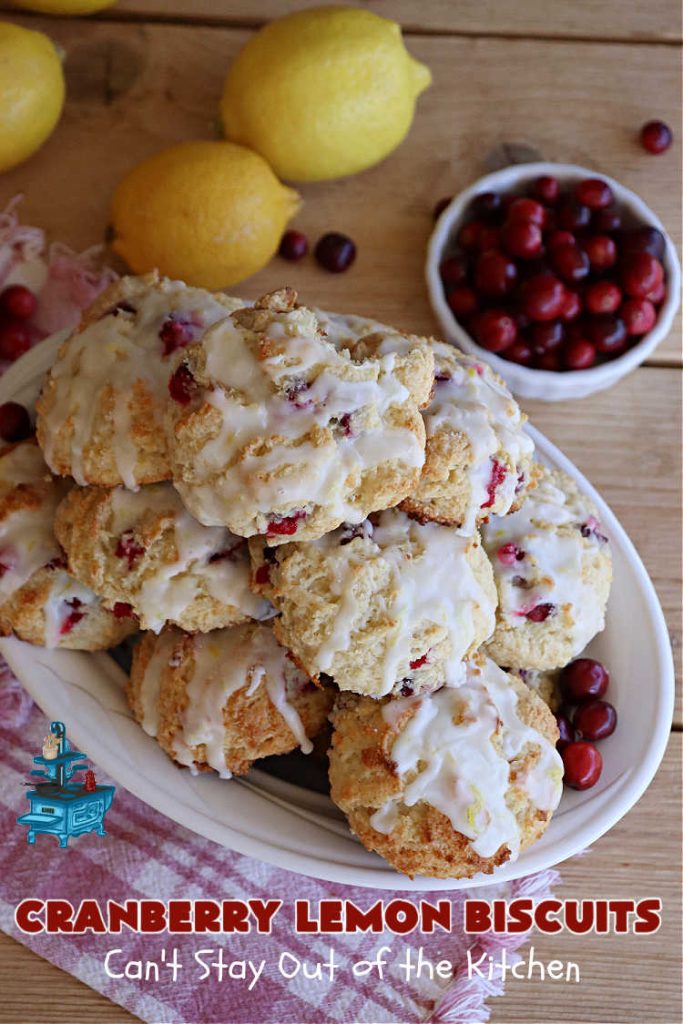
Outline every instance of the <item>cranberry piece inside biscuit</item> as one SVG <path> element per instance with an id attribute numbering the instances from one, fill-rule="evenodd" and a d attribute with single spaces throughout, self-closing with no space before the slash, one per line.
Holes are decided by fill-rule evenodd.
<path id="1" fill-rule="evenodd" d="M 307 513 L 303 510 L 298 510 L 285 517 L 276 517 L 268 522 L 266 531 L 268 535 L 285 535 L 287 536 L 296 534 L 300 520 L 305 519 Z"/>
<path id="2" fill-rule="evenodd" d="M 197 386 L 194 377 L 186 364 L 181 364 L 171 377 L 168 386 L 170 395 L 173 400 L 182 405 L 189 404 L 193 397 Z"/>
<path id="3" fill-rule="evenodd" d="M 117 557 L 126 559 L 128 566 L 128 570 L 131 570 L 139 557 L 144 554 L 145 549 L 136 539 L 132 530 L 127 530 L 122 534 L 117 543 L 115 553 Z"/>
<path id="4" fill-rule="evenodd" d="M 551 603 L 542 603 L 537 605 L 529 611 L 527 612 L 525 617 L 530 621 L 536 623 L 541 623 L 547 620 L 555 611 L 555 605 Z"/>
<path id="5" fill-rule="evenodd" d="M 84 606 L 80 599 L 76 597 L 64 602 L 67 607 L 72 609 L 63 621 L 60 628 L 59 632 L 61 636 L 68 635 L 79 622 L 84 619 L 86 614 L 85 610 L 81 610 Z"/>
<path id="6" fill-rule="evenodd" d="M 492 467 L 490 480 L 487 486 L 488 500 L 480 506 L 483 508 L 489 508 L 493 506 L 495 499 L 497 489 L 503 482 L 507 474 L 507 467 L 496 459 L 492 459 Z"/>

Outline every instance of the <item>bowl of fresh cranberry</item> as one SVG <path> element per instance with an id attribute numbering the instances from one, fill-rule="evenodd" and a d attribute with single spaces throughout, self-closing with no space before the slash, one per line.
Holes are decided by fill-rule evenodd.
<path id="1" fill-rule="evenodd" d="M 582 397 L 612 385 L 646 359 L 670 330 L 680 300 L 681 272 L 676 250 L 657 215 L 634 193 L 608 177 L 579 166 L 551 163 L 516 164 L 482 178 L 450 201 L 443 204 L 429 244 L 426 271 L 431 304 L 445 334 L 456 346 L 486 359 L 519 397 L 554 401 Z"/>

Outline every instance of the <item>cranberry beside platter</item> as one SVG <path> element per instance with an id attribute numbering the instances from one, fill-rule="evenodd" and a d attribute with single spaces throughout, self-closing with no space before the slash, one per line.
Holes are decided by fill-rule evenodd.
<path id="1" fill-rule="evenodd" d="M 612 180 L 583 168 L 546 164 L 515 166 L 484 178 L 443 210 L 432 237 L 427 269 L 432 305 L 453 343 L 484 355 L 520 396 L 555 399 L 579 396 L 609 385 L 638 364 L 668 330 L 677 304 L 680 276 L 676 256 L 659 220 L 637 197 Z"/>

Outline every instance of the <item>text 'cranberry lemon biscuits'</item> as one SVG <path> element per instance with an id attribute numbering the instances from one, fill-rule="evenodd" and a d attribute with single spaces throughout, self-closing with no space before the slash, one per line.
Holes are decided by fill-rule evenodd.
<path id="1" fill-rule="evenodd" d="M 415 486 L 423 464 L 425 436 L 419 406 L 428 401 L 433 379 L 433 356 L 418 338 L 406 356 L 392 355 L 356 363 L 322 338 L 314 311 L 296 305 L 296 292 L 285 289 L 260 299 L 252 308 L 239 310 L 207 332 L 200 345 L 190 347 L 168 385 L 175 401 L 170 441 L 174 483 L 189 510 L 206 525 L 224 525 L 240 536 L 266 535 L 272 544 L 317 538 L 346 521 L 362 522 L 371 511 L 395 505 Z"/>
<path id="2" fill-rule="evenodd" d="M 148 734 L 156 737 L 163 750 L 178 763 L 189 767 L 193 772 L 213 770 L 225 778 L 247 772 L 252 762 L 266 756 L 286 753 L 300 746 L 305 754 L 312 750 L 310 739 L 324 728 L 333 698 L 330 691 L 315 687 L 278 644 L 269 626 L 253 623 L 193 636 L 170 627 L 157 636 L 147 632 L 135 649 L 128 693 L 133 714 Z"/>
<path id="3" fill-rule="evenodd" d="M 75 577 L 98 592 L 109 606 L 126 602 L 139 618 L 141 627 L 159 632 L 167 621 L 187 630 L 204 632 L 256 618 L 269 617 L 270 605 L 253 594 L 249 587 L 251 566 L 246 542 L 222 527 L 203 527 L 186 510 L 170 483 L 157 483 L 133 492 L 120 488 L 73 488 L 57 510 L 54 528 Z"/>
<path id="4" fill-rule="evenodd" d="M 539 467 L 537 486 L 529 494 L 520 510 L 501 519 L 494 519 L 482 529 L 483 542 L 492 563 L 499 599 L 496 629 L 487 646 L 488 653 L 500 664 L 543 670 L 562 667 L 582 651 L 594 636 L 604 628 L 604 616 L 612 578 L 611 555 L 593 504 L 578 489 L 574 481 L 563 473 Z"/>
<path id="5" fill-rule="evenodd" d="M 14 633 L 22 639 L 41 646 L 89 650 L 104 649 L 117 644 L 133 631 L 135 624 L 129 617 L 119 618 L 112 612 L 105 610 L 97 596 L 88 588 L 80 585 L 65 571 L 66 565 L 53 528 L 55 510 L 69 485 L 51 477 L 36 443 L 30 439 L 0 452 L 0 632 L 5 635 Z"/>
<path id="6" fill-rule="evenodd" d="M 468 536 L 492 514 L 503 516 L 520 505 L 529 482 L 534 443 L 523 428 L 526 420 L 502 379 L 483 363 L 446 343 L 429 340 L 435 359 L 435 384 L 431 402 L 423 412 L 427 436 L 425 464 L 417 488 L 402 502 L 402 508 L 422 521 L 434 521 L 453 526 Z M 364 338 L 352 351 L 355 356 L 401 352 L 406 342 L 398 335 L 387 329 Z"/>
<path id="7" fill-rule="evenodd" d="M 122 278 L 107 289 L 84 315 L 80 328 L 66 340 L 49 375 L 37 405 L 37 433 L 48 464 L 57 475 L 72 476 L 81 486 L 88 483 L 109 486 L 122 484 L 131 489 L 171 477 L 164 427 L 164 409 L 169 399 L 167 386 L 172 356 L 178 349 L 198 340 L 207 328 L 243 304 L 239 301 L 150 275 L 138 278 Z"/>
<path id="8" fill-rule="evenodd" d="M 554 746 L 559 734 L 553 717 L 543 701 L 516 678 L 505 673 L 489 660 L 479 656 L 468 663 L 466 681 L 456 689 L 445 687 L 429 694 L 379 701 L 343 694 L 338 697 L 332 717 L 334 730 L 330 758 L 331 799 L 346 813 L 351 828 L 369 850 L 376 851 L 401 873 L 442 878 L 460 878 L 491 872 L 501 864 L 513 860 L 543 834 L 562 795 L 562 761 Z"/>
<path id="9" fill-rule="evenodd" d="M 253 585 L 273 602 L 282 615 L 273 623 L 276 634 L 311 677 L 331 676 L 339 688 L 377 697 L 393 692 L 406 694 L 448 683 L 457 686 L 463 674 L 462 660 L 476 650 L 492 633 L 495 623 L 496 596 L 491 567 L 476 535 L 466 538 L 436 523 L 420 524 L 399 510 L 387 510 L 356 527 L 343 527 L 318 540 L 270 548 L 261 539 L 249 541 L 254 565 Z"/>

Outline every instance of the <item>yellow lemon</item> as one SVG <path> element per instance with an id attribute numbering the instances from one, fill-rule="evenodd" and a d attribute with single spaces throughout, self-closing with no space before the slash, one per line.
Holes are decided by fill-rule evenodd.
<path id="1" fill-rule="evenodd" d="M 0 22 L 0 171 L 8 169 L 23 161 L 36 151 L 52 132 L 60 116 L 64 104 L 65 86 L 61 61 L 52 42 L 45 34 L 5 22 Z"/>
<path id="2" fill-rule="evenodd" d="M 200 141 L 175 145 L 147 159 L 130 172 L 118 186 L 112 202 L 113 248 L 137 274 L 157 269 L 163 274 L 208 289 L 222 289 L 251 275 L 267 263 L 277 249 L 285 225 L 301 204 L 297 192 L 282 185 L 262 157 L 247 148 L 223 141 Z"/>
<path id="3" fill-rule="evenodd" d="M 297 181 L 318 181 L 352 174 L 378 163 L 404 139 L 413 120 L 416 98 L 431 82 L 430 70 L 410 56 L 404 46 L 399 25 L 364 9 L 341 7 L 327 7 L 299 12 L 271 22 L 251 38 L 233 62 L 225 83 L 221 111 L 226 137 L 257 150 L 282 178 Z"/>
<path id="4" fill-rule="evenodd" d="M 13 0 L 14 6 L 22 9 L 49 14 L 66 15 L 85 15 L 99 11 L 114 4 L 117 0 Z"/>

